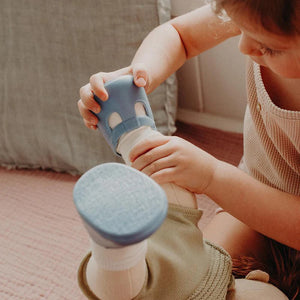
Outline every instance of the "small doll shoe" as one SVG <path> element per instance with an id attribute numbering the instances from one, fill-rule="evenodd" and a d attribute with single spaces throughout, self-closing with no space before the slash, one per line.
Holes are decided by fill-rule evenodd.
<path id="1" fill-rule="evenodd" d="M 82 176 L 75 185 L 73 193 L 75 205 L 92 240 L 96 243 L 107 248 L 117 248 L 137 243 L 144 240 L 157 230 L 163 222 L 167 214 L 168 206 L 166 195 L 161 187 L 149 177 L 142 173 L 128 166 L 117 163 L 105 163 L 91 169 Z"/>
<path id="2" fill-rule="evenodd" d="M 121 155 L 116 150 L 120 138 L 123 134 L 144 126 L 148 126 L 154 129 L 156 129 L 152 112 L 144 88 L 138 87 L 133 83 L 133 76 L 129 75 L 126 75 L 105 83 L 105 87 L 108 93 L 109 97 L 107 101 L 103 101 L 94 94 L 94 98 L 101 106 L 101 112 L 95 114 L 99 120 L 97 126 L 100 130 L 110 146 L 117 155 Z M 110 118 L 114 113 L 120 118 L 120 122 L 115 126 L 110 125 Z M 145 113 L 139 114 L 137 112 L 139 106 L 136 104 L 140 104 Z"/>

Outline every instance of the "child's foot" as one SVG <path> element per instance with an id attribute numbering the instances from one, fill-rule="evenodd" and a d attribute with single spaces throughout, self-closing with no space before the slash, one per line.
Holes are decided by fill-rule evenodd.
<path id="1" fill-rule="evenodd" d="M 132 168 L 122 164 L 112 163 L 106 163 L 93 168 L 83 175 L 76 184 L 74 190 L 74 201 L 77 209 L 91 238 L 95 243 L 107 248 L 116 248 L 134 244 L 144 240 L 157 230 L 162 223 L 167 213 L 167 198 L 162 188 L 146 175 Z"/>
<path id="2" fill-rule="evenodd" d="M 125 75 L 114 80 L 110 81 L 105 84 L 105 87 L 108 93 L 109 97 L 107 101 L 101 101 L 95 94 L 94 99 L 101 105 L 101 109 L 100 113 L 96 114 L 99 120 L 97 126 L 101 131 L 106 140 L 113 150 L 117 155 L 117 148 L 119 140 L 123 134 L 130 132 L 143 126 L 147 126 L 156 129 L 150 105 L 146 94 L 144 88 L 138 87 L 133 83 L 133 77 L 129 75 Z M 112 123 L 110 119 L 114 119 Z"/>
<path id="3" fill-rule="evenodd" d="M 79 283 L 84 293 L 100 299 L 117 299 L 128 300 L 134 298 L 142 288 L 146 275 L 146 269 L 145 257 L 147 250 L 147 238 L 158 229 L 166 217 L 168 206 L 166 196 L 162 188 L 146 175 L 126 165 L 114 163 L 106 163 L 91 169 L 80 178 L 74 187 L 74 200 L 76 207 L 91 238 L 91 257 L 86 259 L 79 271 Z"/>

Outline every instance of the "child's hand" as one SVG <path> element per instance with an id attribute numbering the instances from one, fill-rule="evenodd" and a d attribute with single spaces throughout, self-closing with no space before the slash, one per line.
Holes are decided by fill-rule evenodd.
<path id="1" fill-rule="evenodd" d="M 207 188 L 213 180 L 214 173 L 219 163 L 217 159 L 199 148 L 183 139 L 175 136 L 171 137 L 163 136 L 158 136 L 153 138 L 143 141 L 133 148 L 130 154 L 130 158 L 133 167 L 148 175 L 153 179 L 160 184 L 170 182 L 172 182 L 195 193 L 204 193 Z"/>
<path id="2" fill-rule="evenodd" d="M 104 83 L 108 81 L 112 80 L 123 75 L 132 74 L 134 77 L 134 83 L 139 87 L 144 87 L 147 93 L 147 88 L 149 85 L 148 75 L 145 66 L 142 64 L 136 64 L 110 73 L 100 72 L 91 76 L 89 83 L 80 88 L 80 99 L 78 102 L 78 108 L 80 113 L 84 120 L 85 125 L 89 128 L 93 129 L 97 129 L 98 118 L 93 114 L 91 112 L 99 113 L 101 109 L 100 105 L 93 98 L 94 94 L 103 101 L 107 100 L 109 96 L 107 92 L 104 87 Z"/>

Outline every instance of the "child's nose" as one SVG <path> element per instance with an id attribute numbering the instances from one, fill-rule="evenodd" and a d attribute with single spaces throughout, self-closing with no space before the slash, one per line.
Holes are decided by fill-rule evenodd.
<path id="1" fill-rule="evenodd" d="M 244 34 L 245 33 L 242 33 L 239 43 L 239 48 L 240 52 L 246 55 L 255 56 L 262 56 L 263 54 L 260 49 L 259 46 L 258 42 L 257 42 Z"/>

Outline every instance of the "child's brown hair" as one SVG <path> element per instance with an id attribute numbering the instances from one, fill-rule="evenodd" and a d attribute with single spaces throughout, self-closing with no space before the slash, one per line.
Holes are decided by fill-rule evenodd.
<path id="1" fill-rule="evenodd" d="M 233 12 L 249 12 L 251 15 L 251 19 L 260 24 L 268 31 L 279 34 L 283 34 L 292 36 L 300 34 L 300 0 L 274 0 L 270 1 L 262 0 L 210 0 L 214 11 L 218 14 L 222 13 L 224 10 L 229 9 Z"/>

